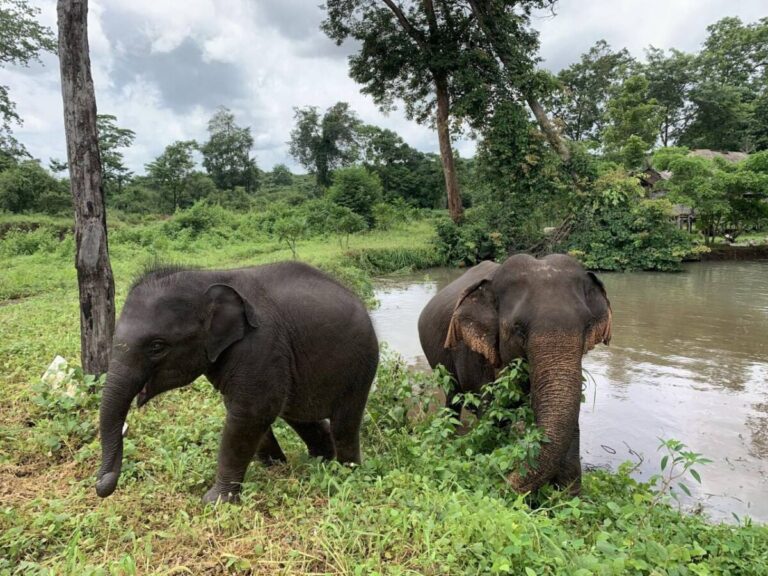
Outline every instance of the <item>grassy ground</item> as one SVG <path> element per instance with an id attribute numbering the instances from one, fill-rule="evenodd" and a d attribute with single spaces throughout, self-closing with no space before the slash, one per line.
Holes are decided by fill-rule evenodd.
<path id="1" fill-rule="evenodd" d="M 680 515 L 652 487 L 638 485 L 625 473 L 587 473 L 583 493 L 577 500 L 547 489 L 533 501 L 508 492 L 498 469 L 455 440 L 439 415 L 413 419 L 412 389 L 425 390 L 418 402 L 428 402 L 437 377 L 409 373 L 396 358 L 383 361 L 364 427 L 364 463 L 358 470 L 312 461 L 294 434 L 281 426 L 276 430 L 290 463 L 267 469 L 254 464 L 247 475 L 242 506 L 204 507 L 199 499 L 213 480 L 223 409 L 215 391 L 202 379 L 192 386 L 154 399 L 144 410 L 130 412 L 123 473 L 117 493 L 101 501 L 93 491 L 100 450 L 96 435 L 99 384 L 77 377 L 58 385 L 40 382 L 40 374 L 57 353 L 76 364 L 79 344 L 77 299 L 71 240 L 49 223 L 37 230 L 5 231 L 0 250 L 3 271 L 0 277 L 0 488 L 0 574 L 742 574 L 768 574 L 768 531 L 765 527 L 709 525 L 702 517 Z M 290 258 L 289 250 L 240 221 L 236 226 L 214 227 L 194 232 L 161 221 L 137 225 L 114 222 L 111 243 L 118 298 L 121 302 L 132 275 L 153 257 L 205 266 L 238 266 Z M 371 273 L 434 263 L 427 246 L 433 230 L 428 222 L 414 222 L 392 231 L 353 237 L 346 249 L 334 237 L 299 242 L 298 257 L 327 268 L 367 295 Z"/>

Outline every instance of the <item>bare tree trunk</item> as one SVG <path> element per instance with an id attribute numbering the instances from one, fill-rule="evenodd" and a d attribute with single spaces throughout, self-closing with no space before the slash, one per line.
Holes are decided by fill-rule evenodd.
<path id="1" fill-rule="evenodd" d="M 461 221 L 463 214 L 463 209 L 459 185 L 450 138 L 449 122 L 450 106 L 447 82 L 444 78 L 435 77 L 437 104 L 437 127 L 441 159 L 442 163 L 446 188 L 448 209 L 452 220 L 457 223 Z"/>
<path id="2" fill-rule="evenodd" d="M 108 252 L 106 215 L 96 120 L 96 106 L 93 82 L 91 74 L 87 30 L 88 0 L 58 0 L 58 14 L 59 52 L 65 127 L 70 178 L 75 214 L 76 264 L 80 297 L 81 360 L 84 371 L 91 374 L 107 373 L 110 348 L 115 324 L 114 283 Z"/>
<path id="3" fill-rule="evenodd" d="M 526 100 L 547 140 L 552 147 L 558 154 L 564 162 L 570 161 L 570 150 L 564 142 L 557 128 L 552 124 L 543 107 L 536 97 L 531 94 L 526 94 Z"/>

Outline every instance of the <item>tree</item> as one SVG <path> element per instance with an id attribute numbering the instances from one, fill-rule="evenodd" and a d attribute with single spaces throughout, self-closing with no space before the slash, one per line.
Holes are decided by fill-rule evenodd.
<path id="1" fill-rule="evenodd" d="M 348 167 L 335 173 L 333 184 L 328 191 L 328 197 L 337 204 L 348 208 L 357 214 L 363 217 L 369 226 L 373 224 L 373 215 L 372 210 L 374 205 L 381 200 L 382 192 L 381 183 L 377 175 L 370 172 L 363 167 Z"/>
<path id="2" fill-rule="evenodd" d="M 690 96 L 693 109 L 691 121 L 679 137 L 679 144 L 693 148 L 706 148 L 718 150 L 737 150 L 752 151 L 753 147 L 749 132 L 752 115 L 752 108 L 746 100 L 744 89 L 736 86 L 709 81 L 699 82 L 691 91 Z"/>
<path id="3" fill-rule="evenodd" d="M 219 188 L 225 190 L 231 190 L 238 186 L 242 186 L 246 191 L 250 193 L 256 190 L 259 184 L 259 173 L 255 160 L 250 154 L 254 141 L 250 127 L 241 127 L 236 124 L 234 114 L 228 109 L 222 106 L 217 110 L 208 123 L 209 140 L 202 146 L 201 151 L 203 155 L 203 166 Z"/>
<path id="4" fill-rule="evenodd" d="M 86 373 L 101 374 L 108 370 L 109 353 L 115 324 L 114 282 L 108 251 L 105 201 L 102 183 L 95 96 L 91 72 L 87 28 L 88 0 L 57 0 L 59 38 L 58 46 L 71 191 L 75 210 L 76 265 L 79 284 L 82 367 Z"/>
<path id="5" fill-rule="evenodd" d="M 41 25 L 36 21 L 41 9 L 29 5 L 28 0 L 1 0 L 0 5 L 0 68 L 10 65 L 15 66 L 26 66 L 33 61 L 40 61 L 41 52 L 56 52 L 56 41 L 50 28 Z M 0 151 L 16 158 L 27 156 L 26 150 L 13 136 L 11 124 L 21 124 L 22 120 L 16 111 L 15 103 L 11 100 L 9 86 L 0 85 Z"/>
<path id="6" fill-rule="evenodd" d="M 182 206 L 191 205 L 194 200 L 186 192 L 187 185 L 195 167 L 193 153 L 198 147 L 194 140 L 188 141 L 177 141 L 167 146 L 160 156 L 145 166 L 149 176 L 160 189 L 168 200 L 171 213 Z"/>
<path id="7" fill-rule="evenodd" d="M 350 37 L 360 43 L 360 50 L 349 58 L 351 78 L 363 85 L 362 92 L 370 95 L 383 110 L 391 109 L 395 98 L 403 99 L 407 116 L 422 123 L 434 121 L 437 129 L 449 211 L 454 222 L 461 220 L 463 209 L 451 142 L 450 127 L 452 97 L 457 91 L 453 81 L 455 73 L 461 69 L 464 54 L 458 49 L 461 43 L 457 36 L 467 36 L 467 31 L 454 27 L 453 10 L 449 2 L 440 2 L 440 10 L 436 10 L 433 0 L 399 2 L 383 0 L 383 5 L 367 0 L 327 0 L 326 5 L 327 17 L 323 24 L 323 31 L 340 45 Z"/>
<path id="8" fill-rule="evenodd" d="M 761 105 L 768 92 L 768 18 L 746 25 L 739 19 L 730 17 L 723 19 L 708 27 L 708 35 L 703 49 L 696 59 L 697 81 L 691 92 L 691 121 L 681 135 L 679 142 L 694 147 L 700 147 L 751 152 L 760 144 L 761 125 L 765 124 L 765 119 L 760 113 L 763 109 Z"/>
<path id="9" fill-rule="evenodd" d="M 97 126 L 102 169 L 102 179 L 108 195 L 121 191 L 124 184 L 133 174 L 125 165 L 122 150 L 131 146 L 135 138 L 135 131 L 117 126 L 117 118 L 112 115 L 97 115 Z"/>
<path id="10" fill-rule="evenodd" d="M 438 207 L 440 201 L 444 196 L 443 187 L 444 183 L 439 158 L 433 155 L 423 153 L 411 147 L 398 135 L 392 131 L 374 126 L 366 125 L 359 128 L 359 137 L 362 153 L 363 165 L 369 170 L 377 174 L 381 180 L 384 196 L 389 200 L 399 197 L 419 207 L 430 208 Z"/>
<path id="11" fill-rule="evenodd" d="M 611 88 L 621 83 L 627 76 L 634 62 L 626 48 L 614 53 L 606 40 L 600 40 L 586 53 L 581 56 L 580 61 L 559 72 L 557 76 L 560 88 L 553 93 L 551 104 L 554 115 L 563 123 L 566 135 L 574 141 L 589 141 L 600 144 L 603 128 L 607 120 L 605 114 L 607 101 Z"/>
<path id="12" fill-rule="evenodd" d="M 614 88 L 606 107 L 606 115 L 609 123 L 604 132 L 604 144 L 607 152 L 621 156 L 626 146 L 630 145 L 632 152 L 624 156 L 625 162 L 629 161 L 628 168 L 637 168 L 637 157 L 641 159 L 654 145 L 658 137 L 658 129 L 661 117 L 661 110 L 656 101 L 648 96 L 648 80 L 642 75 L 635 75 L 626 79 L 621 85 Z"/>
<path id="13" fill-rule="evenodd" d="M 285 242 L 291 250 L 293 259 L 297 258 L 296 246 L 298 241 L 306 235 L 307 229 L 307 223 L 306 219 L 294 211 L 277 220 L 274 224 L 273 230 L 275 234 L 280 242 Z"/>
<path id="14" fill-rule="evenodd" d="M 0 173 L 0 211 L 7 211 L 16 213 L 25 212 L 46 212 L 55 214 L 71 208 L 71 200 L 64 184 L 52 176 L 36 160 L 26 160 Z"/>
<path id="15" fill-rule="evenodd" d="M 272 185 L 277 186 L 289 186 L 293 184 L 293 175 L 289 169 L 285 164 L 276 164 L 273 168 L 269 175 L 269 179 Z"/>
<path id="16" fill-rule="evenodd" d="M 327 110 L 321 117 L 317 107 L 294 108 L 294 116 L 296 124 L 291 133 L 290 148 L 291 155 L 308 170 L 315 174 L 319 186 L 328 187 L 331 183 L 333 170 L 354 163 L 358 157 L 357 129 L 361 122 L 346 102 L 338 102 Z"/>
<path id="17" fill-rule="evenodd" d="M 656 101 L 660 107 L 662 115 L 659 135 L 662 145 L 666 147 L 677 141 L 681 132 L 685 128 L 686 112 L 690 91 L 694 81 L 694 66 L 695 60 L 693 56 L 674 49 L 670 50 L 667 56 L 663 50 L 650 46 L 645 53 L 647 61 L 644 67 L 645 76 L 648 82 L 648 96 Z"/>
<path id="18" fill-rule="evenodd" d="M 531 11 L 535 8 L 551 8 L 557 0 L 537 0 L 524 2 L 504 0 L 468 0 L 471 12 L 481 32 L 489 43 L 498 59 L 503 63 L 507 82 L 520 93 L 532 112 L 540 128 L 554 151 L 567 163 L 570 159 L 570 151 L 563 141 L 559 132 L 551 122 L 540 100 L 540 92 L 549 91 L 549 75 L 535 72 L 535 55 L 539 46 L 537 33 L 529 27 Z"/>

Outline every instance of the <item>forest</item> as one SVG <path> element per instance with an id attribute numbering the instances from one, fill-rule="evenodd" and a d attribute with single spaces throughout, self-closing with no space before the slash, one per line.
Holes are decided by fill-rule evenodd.
<path id="1" fill-rule="evenodd" d="M 366 123 L 342 95 L 329 108 L 309 104 L 293 108 L 293 128 L 283 136 L 291 159 L 265 168 L 255 153 L 256 132 L 227 101 L 211 110 L 203 138 L 160 142 L 161 152 L 138 169 L 125 160 L 138 134 L 111 111 L 99 109 L 95 118 L 114 304 L 119 312 L 141 272 L 169 263 L 199 268 L 232 268 L 298 260 L 316 266 L 355 292 L 372 312 L 382 305 L 387 286 L 420 271 L 463 270 L 485 260 L 501 262 L 512 254 L 569 254 L 591 272 L 662 273 L 681 278 L 701 260 L 768 254 L 768 17 L 750 23 L 729 15 L 709 24 L 697 52 L 649 47 L 640 55 L 600 39 L 559 72 L 543 68 L 534 15 L 557 8 L 555 0 L 467 0 L 411 1 L 325 0 L 321 29 L 328 42 L 349 49 L 349 75 L 384 113 L 400 106 L 409 121 L 432 128 L 437 152 L 418 150 L 390 128 Z M 445 369 L 421 370 L 386 341 L 362 425 L 363 462 L 353 467 L 311 458 L 286 423 L 274 426 L 288 462 L 249 468 L 239 506 L 204 506 L 199 498 L 211 483 L 225 409 L 218 393 L 203 377 L 128 414 L 120 490 L 104 501 L 92 489 L 100 455 L 99 408 L 106 377 L 89 373 L 76 323 L 82 310 L 77 288 L 81 238 L 74 228 L 70 157 L 33 158 L 20 135 L 14 87 L 0 85 L 0 363 L 0 575 L 35 574 L 661 574 L 766 574 L 768 531 L 762 519 L 731 512 L 726 521 L 710 519 L 700 502 L 711 460 L 706 452 L 670 437 L 658 437 L 658 450 L 612 468 L 587 467 L 580 495 L 548 485 L 534 493 L 517 494 L 504 480 L 534 462 L 547 440 L 535 427 L 525 361 L 507 365 L 484 393 L 461 396 L 473 427 L 457 436 L 455 419 L 435 399 L 449 389 L 452 377 Z M 33 65 L 45 54 L 62 53 L 55 32 L 40 23 L 40 10 L 26 0 L 0 0 L 0 69 Z M 592 402 L 594 376 L 584 369 L 582 410 Z M 455 149 L 459 138 L 476 142 L 476 154 L 464 158 Z M 768 359 L 759 355 L 752 370 L 758 379 Z M 752 402 L 764 426 L 764 396 Z"/>

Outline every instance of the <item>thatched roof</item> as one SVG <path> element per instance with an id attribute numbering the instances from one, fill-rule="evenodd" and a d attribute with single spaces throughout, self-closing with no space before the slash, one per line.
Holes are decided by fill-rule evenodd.
<path id="1" fill-rule="evenodd" d="M 688 155 L 702 157 L 711 160 L 715 158 L 722 158 L 731 162 L 738 162 L 747 158 L 748 154 L 742 152 L 726 151 L 718 151 L 707 149 L 696 149 L 690 151 Z"/>

